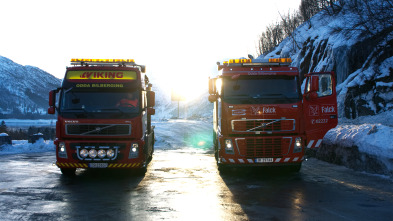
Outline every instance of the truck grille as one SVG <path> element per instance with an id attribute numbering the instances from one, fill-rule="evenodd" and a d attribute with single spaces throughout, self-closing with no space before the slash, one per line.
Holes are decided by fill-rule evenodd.
<path id="1" fill-rule="evenodd" d="M 240 138 L 236 139 L 237 145 L 241 154 L 242 155 L 248 157 L 253 158 L 264 157 L 262 158 L 271 157 L 283 157 L 283 155 L 288 155 L 290 147 L 292 142 L 292 138 L 288 137 L 283 138 Z"/>
<path id="2" fill-rule="evenodd" d="M 67 124 L 66 127 L 66 134 L 69 135 L 93 136 L 116 136 L 130 135 L 131 133 L 131 125 L 127 124 Z"/>
<path id="3" fill-rule="evenodd" d="M 248 119 L 246 120 L 232 120 L 232 131 L 235 132 L 283 132 L 294 131 L 295 129 L 295 120 L 293 119 Z"/>

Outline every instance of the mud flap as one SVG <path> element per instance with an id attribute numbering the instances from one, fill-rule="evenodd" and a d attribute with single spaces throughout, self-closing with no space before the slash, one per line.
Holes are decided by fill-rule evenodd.
<path id="1" fill-rule="evenodd" d="M 315 148 L 320 147 L 323 138 L 329 130 L 337 126 L 338 121 L 337 116 L 337 98 L 335 84 L 334 72 L 319 72 L 317 73 L 310 73 L 306 75 L 306 83 L 303 97 L 304 109 L 304 116 L 306 136 L 307 141 L 306 146 L 308 148 Z"/>

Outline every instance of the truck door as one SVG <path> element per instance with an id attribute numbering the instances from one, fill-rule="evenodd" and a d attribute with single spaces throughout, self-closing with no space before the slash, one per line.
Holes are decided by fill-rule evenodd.
<path id="1" fill-rule="evenodd" d="M 322 72 L 318 73 L 310 73 L 306 75 L 306 82 L 303 101 L 304 107 L 304 114 L 306 138 L 306 144 L 307 148 L 312 148 L 319 147 L 325 134 L 331 129 L 337 126 L 338 121 L 337 116 L 337 98 L 336 94 L 334 72 Z"/>

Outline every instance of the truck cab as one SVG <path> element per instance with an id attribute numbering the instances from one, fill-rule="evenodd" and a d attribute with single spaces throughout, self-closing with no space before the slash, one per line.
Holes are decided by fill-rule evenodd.
<path id="1" fill-rule="evenodd" d="M 291 60 L 287 58 L 279 58 L 277 59 L 232 59 L 222 64 L 218 63 L 219 75 L 209 80 L 209 101 L 214 103 L 213 118 L 213 135 L 215 156 L 219 170 L 227 167 L 242 166 L 286 166 L 296 171 L 300 170 L 303 161 L 306 148 L 312 148 L 319 147 L 326 132 L 337 125 L 337 106 L 333 73 L 311 73 L 305 76 L 306 80 L 305 91 L 301 91 L 301 79 L 297 67 L 290 67 Z"/>
<path id="2" fill-rule="evenodd" d="M 145 74 L 145 66 L 136 64 L 133 59 L 71 59 L 71 66 L 67 68 L 61 87 L 50 91 L 48 113 L 54 115 L 57 111 L 56 138 L 54 142 L 56 146 L 56 164 L 64 175 L 74 175 L 77 168 L 128 169 L 146 172 L 146 168 L 152 157 L 154 149 L 154 128 L 151 124 L 151 117 L 154 113 L 155 93 L 151 90 L 152 86 Z"/>

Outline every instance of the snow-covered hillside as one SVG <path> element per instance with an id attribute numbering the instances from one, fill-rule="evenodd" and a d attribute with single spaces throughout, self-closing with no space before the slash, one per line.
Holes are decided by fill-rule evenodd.
<path id="1" fill-rule="evenodd" d="M 0 103 L 0 118 L 5 117 L 17 117 L 22 118 L 28 115 L 28 116 L 39 115 L 46 116 L 46 112 L 48 105 L 48 92 L 60 86 L 61 80 L 36 67 L 28 66 L 23 66 L 16 63 L 7 58 L 0 56 L 0 92 L 1 96 Z"/>
<path id="2" fill-rule="evenodd" d="M 337 76 L 339 111 L 339 117 L 354 118 L 358 116 L 372 115 L 393 109 L 393 26 L 391 21 L 384 21 L 383 18 L 391 18 L 391 10 L 384 10 L 385 16 L 378 10 L 393 7 L 388 5 L 384 6 L 384 1 L 375 0 L 366 2 L 374 8 L 368 8 L 360 1 L 347 1 L 339 13 L 335 14 L 322 11 L 314 16 L 307 22 L 303 24 L 293 33 L 293 37 L 288 37 L 273 51 L 264 57 L 291 57 L 293 61 L 292 65 L 298 67 L 302 75 L 310 72 L 335 71 Z M 377 19 L 370 18 L 372 12 Z"/>

